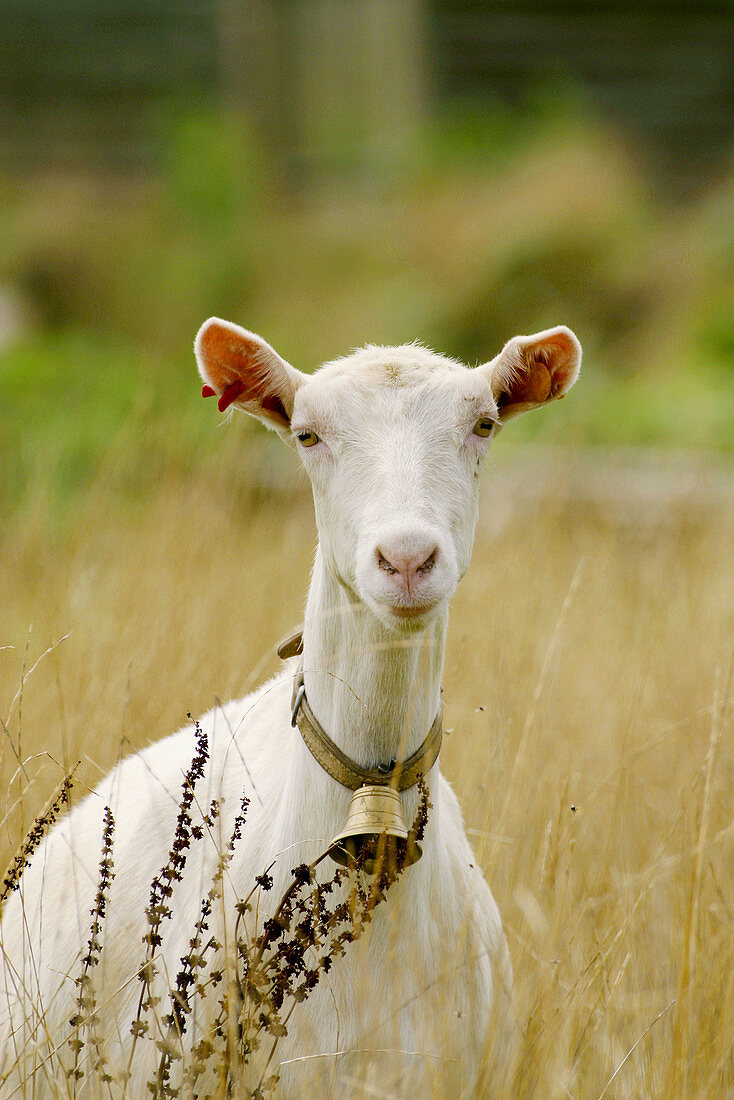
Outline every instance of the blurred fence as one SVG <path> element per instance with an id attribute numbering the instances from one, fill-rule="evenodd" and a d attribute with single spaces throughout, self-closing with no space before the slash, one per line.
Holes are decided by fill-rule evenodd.
<path id="1" fill-rule="evenodd" d="M 420 128 L 426 113 L 447 100 L 472 98 L 521 110 L 549 88 L 578 96 L 651 150 L 651 162 L 663 168 L 673 185 L 686 190 L 724 165 L 734 137 L 734 76 L 731 62 L 734 10 L 731 0 L 667 0 L 575 0 L 284 0 L 5 0 L 0 28 L 0 164 L 7 170 L 65 165 L 128 169 L 155 165 L 161 116 L 179 102 L 226 104 L 243 108 L 287 167 L 317 166 L 338 158 L 342 164 L 389 158 Z"/>
<path id="2" fill-rule="evenodd" d="M 520 102 L 541 83 L 579 89 L 591 104 L 636 143 L 642 139 L 652 165 L 663 172 L 672 186 L 688 190 L 724 167 L 734 139 L 734 66 L 731 59 L 734 40 L 734 4 L 729 0 L 510 0 L 443 0 L 434 5 L 432 38 L 437 77 L 441 94 L 473 94 Z"/>

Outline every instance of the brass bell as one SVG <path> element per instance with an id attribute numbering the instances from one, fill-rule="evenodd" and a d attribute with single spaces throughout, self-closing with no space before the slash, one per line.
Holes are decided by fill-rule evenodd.
<path id="1" fill-rule="evenodd" d="M 349 866 L 360 853 L 367 852 L 361 868 L 368 874 L 373 874 L 382 866 L 393 869 L 399 866 L 408 866 L 416 862 L 422 856 L 422 849 L 416 841 L 408 838 L 408 830 L 404 822 L 400 794 L 392 787 L 381 785 L 364 785 L 354 791 L 351 800 L 347 821 L 343 829 L 334 839 L 329 848 L 329 854 L 334 861 L 343 866 Z"/>

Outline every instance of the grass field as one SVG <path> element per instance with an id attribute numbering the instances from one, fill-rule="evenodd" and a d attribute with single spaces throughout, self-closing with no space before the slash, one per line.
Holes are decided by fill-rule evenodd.
<path id="1" fill-rule="evenodd" d="M 202 105 L 178 119 L 160 147 L 160 170 L 140 178 L 55 174 L 0 179 L 0 786 L 0 862 L 5 864 L 63 776 L 79 760 L 73 798 L 96 784 L 118 758 L 164 736 L 215 703 L 245 693 L 279 668 L 273 644 L 301 618 L 315 536 L 308 486 L 292 455 L 251 422 L 213 431 L 216 416 L 195 390 L 191 343 L 197 324 L 213 313 L 254 328 L 301 370 L 365 343 L 419 339 L 470 364 L 488 359 L 513 335 L 567 322 L 585 347 L 582 381 L 563 406 L 518 419 L 498 441 L 487 472 L 473 563 L 454 600 L 444 681 L 447 729 L 441 763 L 459 796 L 472 840 L 503 915 L 513 961 L 521 1043 L 512 1077 L 491 1090 L 500 1100 L 721 1100 L 734 1098 L 734 740 L 732 664 L 734 656 L 734 387 L 734 173 L 679 207 L 656 198 L 633 147 L 579 106 L 549 103 L 531 125 L 501 112 L 436 117 L 397 171 L 335 172 L 292 194 L 256 138 Z"/>
<path id="2" fill-rule="evenodd" d="M 730 465 L 691 469 L 689 460 L 635 455 L 616 462 L 558 450 L 503 451 L 502 441 L 487 473 L 473 564 L 454 601 L 444 682 L 448 731 L 441 762 L 463 805 L 468 830 L 503 915 L 514 966 L 521 1045 L 515 1076 L 501 1091 L 506 1098 L 724 1098 L 734 1089 L 734 822 L 734 724 L 732 720 L 734 603 L 731 539 L 734 520 Z M 293 463 L 292 488 L 272 488 L 266 500 L 256 500 L 250 490 L 248 437 L 240 445 L 241 475 L 222 465 L 186 479 L 164 473 L 144 499 L 121 502 L 101 476 L 93 483 L 73 523 L 54 533 L 28 507 L 1 544 L 0 649 L 0 715 L 7 725 L 2 734 L 2 857 L 6 860 L 68 766 L 82 759 L 76 791 L 92 786 L 119 756 L 169 732 L 219 699 L 241 694 L 277 668 L 274 641 L 300 620 L 315 536 L 307 485 Z"/>

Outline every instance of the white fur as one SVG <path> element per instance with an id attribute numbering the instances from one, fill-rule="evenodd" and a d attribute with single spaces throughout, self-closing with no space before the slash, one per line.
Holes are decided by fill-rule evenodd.
<path id="1" fill-rule="evenodd" d="M 480 417 L 499 418 L 495 401 L 498 373 L 510 374 L 502 357 L 473 371 L 417 346 L 365 349 L 308 377 L 293 370 L 252 333 L 244 334 L 255 343 L 259 388 L 267 374 L 291 416 L 291 442 L 298 448 L 313 488 L 320 537 L 305 616 L 304 665 L 309 702 L 324 727 L 345 752 L 365 767 L 408 754 L 422 742 L 438 710 L 449 599 L 469 564 L 477 510 L 478 472 L 490 441 L 473 432 Z M 365 1066 L 397 1096 L 456 1095 L 471 1084 L 491 1045 L 508 1046 L 512 1020 L 510 963 L 497 906 L 474 860 L 455 797 L 436 764 L 427 778 L 432 806 L 421 861 L 407 871 L 377 913 L 369 933 L 349 949 L 305 1003 L 298 1005 L 277 1048 L 282 1083 L 278 1096 L 299 1097 L 312 1087 L 341 1097 L 350 1095 L 349 1081 Z M 165 862 L 175 823 L 182 776 L 194 752 L 194 731 L 189 727 L 123 762 L 49 834 L 3 913 L 4 988 L 0 992 L 0 1042 L 7 1066 L 22 1057 L 0 1096 L 16 1095 L 17 1073 L 35 1073 L 35 1097 L 65 1091 L 62 1067 L 74 1061 L 63 1041 L 68 1037 L 96 885 L 104 805 L 115 813 L 114 878 L 97 981 L 98 1031 L 106 1035 L 105 1056 L 113 1072 L 126 1064 L 140 986 L 135 976 L 143 957 L 144 912 L 151 880 Z M 227 838 L 244 790 L 251 798 L 246 826 L 230 868 L 217 922 L 221 939 L 232 936 L 235 895 L 246 895 L 256 875 L 275 860 L 275 888 L 260 898 L 259 926 L 289 882 L 289 869 L 320 854 L 345 821 L 351 793 L 321 770 L 289 721 L 293 660 L 283 674 L 248 697 L 211 712 L 200 721 L 210 736 L 211 759 L 196 799 L 202 808 L 215 796 L 224 801 L 216 833 L 191 847 L 183 882 L 175 886 L 172 921 L 165 921 L 161 969 L 176 974 L 216 866 L 217 847 Z M 143 1097 L 158 1054 L 151 1042 L 139 1042 L 128 1096 Z M 415 787 L 403 795 L 405 818 L 411 821 L 419 798 Z M 320 436 L 317 445 L 305 449 L 295 437 L 306 428 Z M 202 1036 L 203 1014 L 185 1036 L 189 1042 Z M 383 1053 L 315 1057 L 329 1053 L 367 1050 Z M 251 394 L 237 403 L 257 415 Z M 202 378 L 213 378 L 199 355 Z"/>

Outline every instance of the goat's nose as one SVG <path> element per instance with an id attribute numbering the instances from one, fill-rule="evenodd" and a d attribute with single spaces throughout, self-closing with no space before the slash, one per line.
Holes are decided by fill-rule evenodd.
<path id="1" fill-rule="evenodd" d="M 394 575 L 401 585 L 410 590 L 420 578 L 431 572 L 435 565 L 438 557 L 438 547 L 434 545 L 430 550 L 425 547 L 417 548 L 413 551 L 407 551 L 378 546 L 376 550 L 377 563 L 379 568 L 390 575 Z"/>

